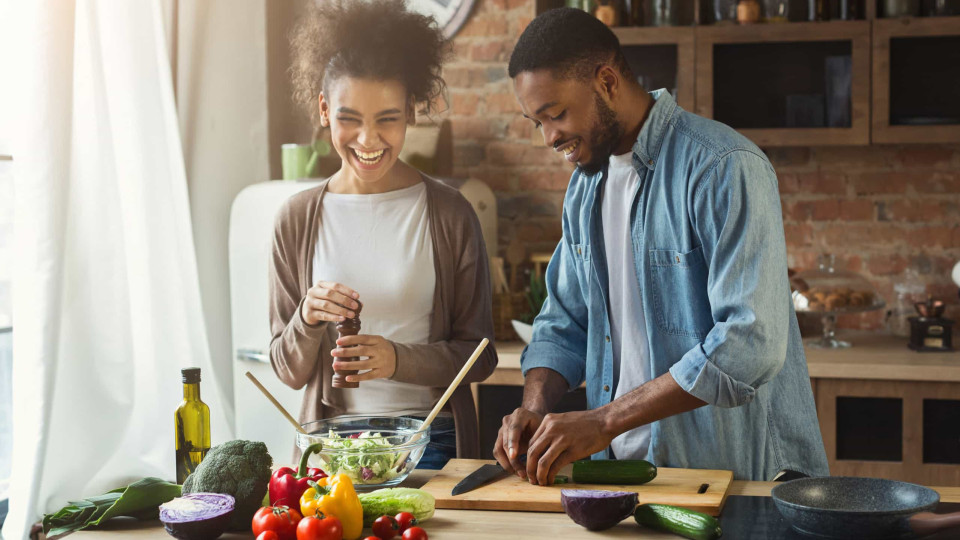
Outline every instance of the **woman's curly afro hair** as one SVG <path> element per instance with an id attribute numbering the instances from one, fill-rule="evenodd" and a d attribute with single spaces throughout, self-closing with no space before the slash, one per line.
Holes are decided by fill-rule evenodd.
<path id="1" fill-rule="evenodd" d="M 403 84 L 408 94 L 424 113 L 433 112 L 446 87 L 441 75 L 443 62 L 449 54 L 450 48 L 434 18 L 407 10 L 404 0 L 320 0 L 310 2 L 306 11 L 295 27 L 291 37 L 293 99 L 307 109 L 316 123 L 318 115 L 317 99 L 321 91 L 328 89 L 330 83 L 344 76 L 380 80 L 397 80 Z"/>

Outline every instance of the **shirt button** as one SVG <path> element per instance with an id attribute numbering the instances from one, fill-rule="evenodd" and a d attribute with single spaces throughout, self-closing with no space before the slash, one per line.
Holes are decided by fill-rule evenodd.
<path id="1" fill-rule="evenodd" d="M 604 385 L 603 389 L 605 392 L 609 392 L 609 385 Z"/>
<path id="2" fill-rule="evenodd" d="M 606 336 L 605 337 L 606 342 L 610 342 L 610 336 L 608 335 Z"/>
<path id="3" fill-rule="evenodd" d="M 577 252 L 579 254 L 577 255 L 582 254 L 582 250 L 581 248 L 577 248 Z"/>
<path id="4" fill-rule="evenodd" d="M 680 257 L 678 256 L 676 256 L 676 262 L 679 263 L 680 263 Z"/>
<path id="5" fill-rule="evenodd" d="M 650 159 L 647 163 L 652 166 L 654 164 L 654 160 Z"/>

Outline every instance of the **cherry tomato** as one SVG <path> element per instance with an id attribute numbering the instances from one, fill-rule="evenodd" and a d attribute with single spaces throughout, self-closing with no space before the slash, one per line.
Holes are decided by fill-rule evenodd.
<path id="1" fill-rule="evenodd" d="M 264 531 L 259 534 L 256 538 L 256 540 L 279 540 L 278 535 L 273 531 Z"/>
<path id="2" fill-rule="evenodd" d="M 309 516 L 301 520 L 297 527 L 296 534 L 296 540 L 342 540 L 343 536 L 343 529 L 342 524 L 339 519 L 333 516 L 326 516 L 320 513 L 318 517 Z"/>
<path id="3" fill-rule="evenodd" d="M 369 536 L 367 537 L 366 537 L 362 540 L 380 540 L 378 537 L 374 536 Z"/>
<path id="4" fill-rule="evenodd" d="M 402 536 L 402 540 L 428 540 L 428 536 L 425 530 L 417 526 L 413 526 L 408 529 L 404 532 Z"/>
<path id="5" fill-rule="evenodd" d="M 271 531 L 276 533 L 276 540 L 296 540 L 296 532 L 298 523 L 301 519 L 301 515 L 297 510 L 284 506 L 265 506 L 257 510 L 252 520 L 252 530 L 255 535 L 259 536 L 261 533 Z"/>
<path id="6" fill-rule="evenodd" d="M 394 516 L 399 526 L 399 530 L 398 534 L 402 534 L 409 528 L 418 524 L 418 521 L 412 513 L 408 512 L 401 512 Z"/>
<path id="7" fill-rule="evenodd" d="M 393 516 L 384 515 L 377 518 L 372 525 L 371 529 L 375 536 L 382 540 L 389 540 L 400 534 L 399 525 L 397 521 Z"/>

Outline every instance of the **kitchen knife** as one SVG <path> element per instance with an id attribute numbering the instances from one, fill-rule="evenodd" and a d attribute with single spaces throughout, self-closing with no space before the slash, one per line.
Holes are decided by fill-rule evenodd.
<path id="1" fill-rule="evenodd" d="M 483 465 L 460 481 L 451 491 L 451 495 L 454 496 L 470 491 L 492 481 L 506 476 L 509 474 L 498 464 L 485 464 Z"/>

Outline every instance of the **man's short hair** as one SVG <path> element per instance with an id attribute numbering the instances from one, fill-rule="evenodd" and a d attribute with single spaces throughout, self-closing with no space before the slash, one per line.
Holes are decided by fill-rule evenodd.
<path id="1" fill-rule="evenodd" d="M 555 77 L 590 79 L 601 64 L 611 65 L 632 81 L 634 78 L 622 52 L 618 38 L 606 25 L 590 14 L 580 9 L 563 7 L 546 11 L 535 18 L 522 33 L 511 55 L 509 63 L 509 77 L 514 78 L 521 72 L 545 69 L 553 72 Z"/>

